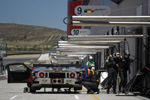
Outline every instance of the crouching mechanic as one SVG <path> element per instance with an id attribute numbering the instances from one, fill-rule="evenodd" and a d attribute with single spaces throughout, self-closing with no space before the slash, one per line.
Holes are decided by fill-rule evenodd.
<path id="1" fill-rule="evenodd" d="M 99 87 L 98 89 L 99 83 L 99 79 L 98 75 L 95 71 L 95 68 L 93 67 L 88 68 L 90 69 L 90 74 L 89 72 L 87 78 L 86 76 L 84 83 L 83 81 L 83 86 L 84 84 L 85 88 L 87 88 L 87 93 L 93 94 L 93 93 L 97 92 L 98 95 L 99 93 Z"/>

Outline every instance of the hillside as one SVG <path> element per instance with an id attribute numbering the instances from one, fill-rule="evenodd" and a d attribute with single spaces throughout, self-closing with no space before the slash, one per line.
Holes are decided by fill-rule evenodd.
<path id="1" fill-rule="evenodd" d="M 2 38 L 7 44 L 8 50 L 38 50 L 49 49 L 53 47 L 56 43 L 61 35 L 65 35 L 66 33 L 65 31 L 57 29 L 44 27 L 40 26 L 25 25 L 17 24 L 8 24 L 0 23 L 0 39 Z"/>

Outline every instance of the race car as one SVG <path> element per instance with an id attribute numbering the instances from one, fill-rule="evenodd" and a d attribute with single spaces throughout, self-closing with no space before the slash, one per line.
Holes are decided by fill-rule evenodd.
<path id="1" fill-rule="evenodd" d="M 74 64 L 34 64 L 31 66 L 30 67 L 26 65 L 23 63 L 11 63 L 13 64 L 9 64 L 5 67 L 7 67 L 8 75 L 8 83 L 27 83 L 27 88 L 25 88 L 25 90 L 32 93 L 36 92 L 36 90 L 40 90 L 42 88 L 66 88 L 70 89 L 72 88 L 75 90 L 73 91 L 81 90 L 82 88 L 82 70 L 81 65 L 77 64 L 78 65 Z"/>

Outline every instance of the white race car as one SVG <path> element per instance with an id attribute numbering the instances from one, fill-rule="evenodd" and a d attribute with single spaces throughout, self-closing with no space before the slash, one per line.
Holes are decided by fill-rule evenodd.
<path id="1" fill-rule="evenodd" d="M 29 92 L 36 92 L 36 90 L 40 90 L 42 88 L 67 88 L 69 89 L 74 88 L 74 91 L 81 90 L 82 90 L 82 73 L 81 75 L 82 70 L 81 65 L 72 64 L 33 64 L 33 66 L 31 67 L 27 67 L 25 64 L 21 63 L 12 63 L 14 64 L 9 64 L 5 67 L 7 67 L 8 75 L 8 83 L 25 83 L 26 81 Z"/>

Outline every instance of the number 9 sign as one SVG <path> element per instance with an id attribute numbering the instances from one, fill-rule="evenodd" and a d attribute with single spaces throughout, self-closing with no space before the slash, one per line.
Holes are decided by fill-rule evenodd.
<path id="1" fill-rule="evenodd" d="M 75 14 L 78 15 L 82 15 L 83 10 L 81 6 L 77 6 L 75 9 Z"/>
<path id="2" fill-rule="evenodd" d="M 105 15 L 110 15 L 111 13 L 111 11 L 109 7 L 107 6 L 90 6 L 92 5 L 86 6 L 82 5 L 82 7 L 80 4 L 78 7 L 77 5 L 74 11 L 75 14 L 79 16 L 85 16 L 96 15 L 94 16 L 98 15 L 102 15 L 100 16 Z"/>

